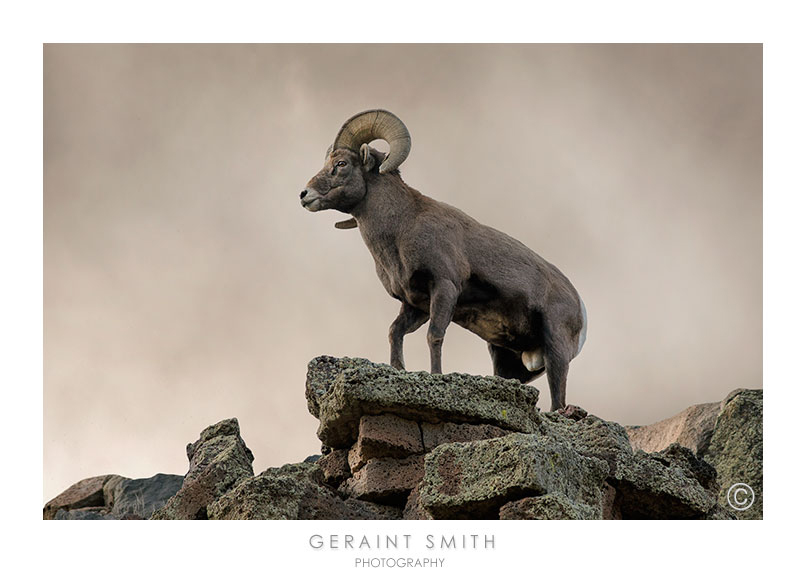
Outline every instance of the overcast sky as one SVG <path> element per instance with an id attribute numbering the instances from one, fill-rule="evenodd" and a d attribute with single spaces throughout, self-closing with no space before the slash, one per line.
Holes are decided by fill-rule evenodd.
<path id="1" fill-rule="evenodd" d="M 307 213 L 297 195 L 323 162 L 324 154 L 344 119 L 366 108 L 385 108 L 399 115 L 412 133 L 412 151 L 400 171 L 409 185 L 515 237 L 559 267 L 573 282 L 588 306 L 588 342 L 569 370 L 568 401 L 608 420 L 638 425 L 663 419 L 692 404 L 720 400 L 736 387 L 762 387 L 762 49 L 757 45 L 46 45 L 44 52 L 44 499 L 50 499 L 78 479 L 112 472 L 130 477 L 187 472 L 185 448 L 207 425 L 236 415 L 258 471 L 318 454 L 317 421 L 307 412 L 304 394 L 306 363 L 316 355 L 357 356 L 388 362 L 387 332 L 399 305 L 384 292 L 358 231 L 334 230 L 340 212 Z M 489 375 L 493 373 L 484 341 L 452 324 L 443 347 L 444 370 Z M 425 328 L 405 339 L 408 369 L 428 369 Z M 532 383 L 541 390 L 540 408 L 549 409 L 548 387 L 544 376 Z"/>

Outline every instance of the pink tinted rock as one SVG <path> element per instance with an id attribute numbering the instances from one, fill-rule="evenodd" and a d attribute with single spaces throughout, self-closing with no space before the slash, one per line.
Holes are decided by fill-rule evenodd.
<path id="1" fill-rule="evenodd" d="M 111 475 L 103 475 L 84 479 L 74 484 L 46 504 L 43 510 L 43 519 L 52 520 L 60 509 L 70 510 L 88 507 L 105 507 L 104 492 L 104 484 L 112 478 L 119 478 L 119 476 Z"/>
<path id="2" fill-rule="evenodd" d="M 322 470 L 324 482 L 329 485 L 336 487 L 350 477 L 351 473 L 348 461 L 348 450 L 344 449 L 336 449 L 323 456 L 316 462 Z"/>
<path id="3" fill-rule="evenodd" d="M 349 479 L 341 485 L 340 491 L 354 498 L 390 504 L 403 504 L 410 491 L 416 487 L 422 479 L 424 474 L 424 455 L 414 455 L 402 459 L 394 458 L 375 458 L 371 459 Z"/>
<path id="4" fill-rule="evenodd" d="M 630 442 L 634 450 L 642 450 L 648 453 L 652 453 L 662 451 L 673 443 L 677 443 L 692 450 L 696 455 L 701 455 L 708 447 L 721 406 L 721 402 L 716 402 L 690 406 L 676 415 L 658 422 L 649 425 L 634 427 L 626 427 Z"/>
<path id="5" fill-rule="evenodd" d="M 558 413 L 567 418 L 577 421 L 584 419 L 588 414 L 586 410 L 578 406 L 569 404 L 562 408 L 557 411 Z"/>
<path id="6" fill-rule="evenodd" d="M 351 449 L 348 458 L 351 471 L 356 472 L 373 458 L 392 457 L 403 457 L 424 452 L 420 428 L 418 423 L 390 414 L 366 415 L 360 418 L 358 439 Z"/>

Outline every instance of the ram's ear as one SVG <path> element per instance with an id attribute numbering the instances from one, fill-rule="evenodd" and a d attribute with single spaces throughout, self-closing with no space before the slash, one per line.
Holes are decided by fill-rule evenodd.
<path id="1" fill-rule="evenodd" d="M 362 166 L 365 171 L 370 171 L 376 164 L 375 157 L 371 154 L 369 145 L 365 143 L 360 147 L 360 154 Z"/>
<path id="2" fill-rule="evenodd" d="M 350 219 L 342 221 L 335 223 L 335 228 L 342 229 L 348 229 L 357 228 L 358 224 L 355 218 L 350 218 Z"/>

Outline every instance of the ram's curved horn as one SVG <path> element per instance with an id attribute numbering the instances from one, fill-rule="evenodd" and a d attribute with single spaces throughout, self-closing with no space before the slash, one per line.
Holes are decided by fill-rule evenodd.
<path id="1" fill-rule="evenodd" d="M 376 139 L 384 139 L 389 145 L 389 153 L 381 164 L 379 172 L 384 173 L 396 170 L 407 159 L 411 146 L 411 137 L 406 127 L 398 117 L 385 110 L 378 109 L 365 111 L 355 115 L 346 121 L 337 134 L 333 144 L 333 149 L 348 148 L 358 152 L 362 144 L 371 142 Z"/>

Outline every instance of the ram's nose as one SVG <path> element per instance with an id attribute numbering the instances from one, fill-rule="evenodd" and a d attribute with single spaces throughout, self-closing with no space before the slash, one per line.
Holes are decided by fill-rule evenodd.
<path id="1" fill-rule="evenodd" d="M 300 193 L 300 199 L 304 198 L 307 195 L 308 191 L 309 190 L 305 189 Z"/>

